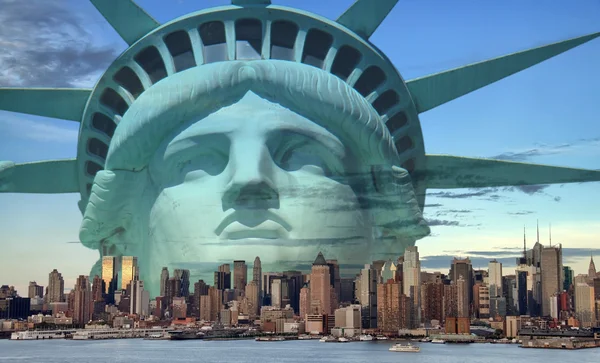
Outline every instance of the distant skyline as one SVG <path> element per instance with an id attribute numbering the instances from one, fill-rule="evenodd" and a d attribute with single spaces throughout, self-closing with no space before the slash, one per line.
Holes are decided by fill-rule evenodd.
<path id="1" fill-rule="evenodd" d="M 551 165 L 600 169 L 600 133 L 598 97 L 600 93 L 600 38 L 590 42 L 478 91 L 420 115 L 427 153 L 497 158 Z M 540 243 L 549 245 L 548 226 L 552 222 L 552 242 L 563 244 L 563 263 L 572 267 L 576 273 L 586 273 L 591 251 L 600 256 L 600 182 L 564 185 L 428 191 L 425 214 L 432 229 L 432 235 L 417 242 L 424 270 L 447 272 L 453 257 L 471 257 L 474 268 L 487 268 L 487 262 L 494 258 L 503 263 L 505 275 L 523 249 L 523 226 L 527 227 L 527 243 L 529 249 L 536 241 L 536 219 L 540 224 Z M 543 7 L 514 0 L 498 3 L 420 1 L 401 0 L 370 40 L 385 52 L 406 80 L 546 44 L 600 31 L 600 3 L 590 0 L 569 4 L 556 0 L 545 2 Z M 89 2 L 77 0 L 16 2 L 0 0 L 0 48 L 0 87 L 92 87 L 106 68 L 125 48 L 125 44 Z M 87 275 L 99 256 L 77 242 L 81 215 L 77 206 L 79 195 L 48 195 L 0 194 L 0 241 L 4 258 L 0 268 L 0 284 L 12 284 L 23 295 L 30 280 L 46 286 L 48 274 L 54 267 L 64 275 L 66 288 L 71 288 L 79 274 Z M 0 111 L 0 160 L 19 162 L 76 157 L 78 123 Z M 229 3 L 224 0 L 178 1 L 138 0 L 139 4 L 161 23 L 190 12 Z M 333 19 L 340 15 L 354 0 L 318 1 L 273 0 L 278 5 L 294 6 Z"/>

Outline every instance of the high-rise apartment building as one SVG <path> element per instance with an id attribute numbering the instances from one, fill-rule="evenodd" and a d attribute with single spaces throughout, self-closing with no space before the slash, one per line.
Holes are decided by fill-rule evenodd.
<path id="1" fill-rule="evenodd" d="M 580 323 L 582 327 L 591 327 L 595 326 L 596 318 L 595 313 L 594 288 L 586 283 L 580 282 L 575 284 L 575 312 L 576 316 Z"/>
<path id="2" fill-rule="evenodd" d="M 49 304 L 55 302 L 65 302 L 64 289 L 64 280 L 61 274 L 55 268 L 49 275 L 48 289 L 47 291 L 46 302 Z"/>
<path id="3" fill-rule="evenodd" d="M 77 278 L 74 290 L 73 315 L 73 319 L 74 323 L 80 324 L 84 324 L 88 323 L 91 319 L 93 311 L 93 303 L 91 293 L 91 289 L 89 281 L 88 276 L 81 275 Z"/>
<path id="4" fill-rule="evenodd" d="M 330 272 L 330 286 L 333 286 L 337 301 L 339 301 L 341 293 L 341 283 L 340 270 L 339 265 L 337 260 L 332 259 L 328 259 L 326 262 L 330 269 L 329 274 Z"/>
<path id="5" fill-rule="evenodd" d="M 409 317 L 411 304 L 410 299 L 403 294 L 401 288 L 401 284 L 389 278 L 386 283 L 377 284 L 377 328 L 384 332 L 390 332 L 397 333 L 399 329 L 405 329 L 410 327 Z"/>
<path id="6" fill-rule="evenodd" d="M 419 254 L 418 250 L 416 246 L 410 246 L 405 249 L 403 267 L 403 292 L 411 301 L 410 318 L 411 316 L 411 328 L 419 328 L 421 321 L 421 280 L 420 282 L 421 272 Z"/>
<path id="7" fill-rule="evenodd" d="M 247 300 L 247 305 L 248 313 L 251 319 L 258 317 L 259 309 L 259 288 L 256 280 L 252 280 L 246 285 L 245 292 L 245 297 Z"/>
<path id="8" fill-rule="evenodd" d="M 421 286 L 422 296 L 423 322 L 424 321 L 426 325 L 431 324 L 431 320 L 436 320 L 440 323 L 443 322 L 444 316 L 444 285 L 440 282 L 429 282 Z"/>
<path id="9" fill-rule="evenodd" d="M 233 289 L 243 291 L 247 283 L 247 266 L 244 260 L 235 260 L 234 263 L 234 284 Z"/>
<path id="10" fill-rule="evenodd" d="M 38 285 L 34 280 L 33 282 L 29 282 L 28 291 L 28 298 L 32 299 L 33 298 L 40 297 L 40 298 L 44 296 L 44 290 L 43 286 Z"/>
<path id="11" fill-rule="evenodd" d="M 166 296 L 166 291 L 169 279 L 169 271 L 167 267 L 163 267 L 161 272 L 160 281 L 160 289 L 159 296 Z"/>

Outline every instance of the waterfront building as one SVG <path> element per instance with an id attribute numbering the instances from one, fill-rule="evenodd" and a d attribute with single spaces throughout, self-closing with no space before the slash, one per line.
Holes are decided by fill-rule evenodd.
<path id="1" fill-rule="evenodd" d="M 421 323 L 421 292 L 420 283 L 421 272 L 420 261 L 418 249 L 416 246 L 410 246 L 405 249 L 403 267 L 403 294 L 411 299 L 410 317 L 410 328 L 418 328 Z"/>
<path id="2" fill-rule="evenodd" d="M 73 294 L 73 319 L 75 323 L 82 324 L 88 323 L 91 319 L 93 312 L 93 304 L 91 290 L 88 276 L 81 275 L 77 278 Z"/>

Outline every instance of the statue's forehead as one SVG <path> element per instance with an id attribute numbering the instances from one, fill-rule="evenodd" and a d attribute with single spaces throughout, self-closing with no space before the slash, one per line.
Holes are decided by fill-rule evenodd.
<path id="1" fill-rule="evenodd" d="M 268 100 L 249 90 L 240 100 L 213 113 L 201 119 L 193 119 L 187 122 L 166 140 L 168 148 L 177 148 L 189 143 L 190 139 L 206 136 L 220 134 L 234 135 L 246 139 L 261 137 L 262 139 L 272 133 L 285 131 L 310 137 L 323 144 L 340 156 L 344 154 L 344 145 L 338 137 L 324 127 L 301 115 L 277 103 Z"/>

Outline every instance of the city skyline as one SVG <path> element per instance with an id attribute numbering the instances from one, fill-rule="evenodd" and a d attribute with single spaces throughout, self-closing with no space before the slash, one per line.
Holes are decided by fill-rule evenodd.
<path id="1" fill-rule="evenodd" d="M 502 156 L 507 159 L 597 169 L 599 135 L 593 134 L 596 109 L 580 95 L 598 94 L 597 72 L 591 72 L 599 55 L 596 41 L 512 77 L 489 88 L 422 115 L 423 130 L 429 153 L 450 153 L 459 155 Z M 450 256 L 471 256 L 473 260 L 482 262 L 496 258 L 500 261 L 512 260 L 519 254 L 522 224 L 527 224 L 530 246 L 535 242 L 534 219 L 542 220 L 542 244 L 547 245 L 545 222 L 553 222 L 553 241 L 564 244 L 565 262 L 578 271 L 585 271 L 590 251 L 598 244 L 595 232 L 599 226 L 597 182 L 582 185 L 518 188 L 489 188 L 481 190 L 430 191 L 425 213 L 433 232 L 432 236 L 418 242 L 424 269 L 436 270 Z M 524 5 L 513 10 L 534 18 L 510 19 L 516 23 L 510 26 L 499 19 L 508 11 L 489 5 L 466 10 L 459 3 L 451 11 L 477 15 L 460 24 L 436 15 L 417 24 L 401 15 L 408 11 L 429 15 L 432 9 L 425 5 L 401 4 L 381 26 L 387 29 L 376 33 L 373 42 L 385 50 L 405 77 L 424 75 L 456 65 L 473 62 L 598 30 L 591 3 L 584 3 L 577 8 L 559 10 L 556 2 L 547 9 L 533 9 Z M 42 271 L 51 271 L 51 263 L 65 266 L 65 286 L 73 286 L 77 275 L 86 274 L 97 254 L 78 245 L 77 234 L 81 218 L 76 206 L 78 195 L 0 195 L 0 228 L 5 249 L 17 261 L 28 259 L 30 266 L 15 262 L 4 264 L 0 269 L 0 276 L 18 277 L 21 290 Z M 45 158 L 72 157 L 75 146 L 70 138 L 77 128 L 68 122 L 51 123 L 42 118 L 2 112 L 0 116 L 0 160 L 29 161 Z M 120 41 L 88 4 L 76 4 L 74 9 L 81 10 L 81 21 L 99 29 L 101 43 L 112 46 Z M 199 8 L 198 4 L 180 3 L 164 10 L 154 1 L 139 1 L 154 16 L 162 22 Z M 412 28 L 422 30 L 418 36 L 407 40 L 407 49 L 414 53 L 409 58 L 393 47 L 395 40 L 390 34 Z M 332 6 L 311 2 L 302 5 L 303 9 L 332 18 L 352 1 L 341 1 Z M 57 77 L 36 81 L 38 86 L 53 86 L 65 82 L 90 86 L 98 77 L 91 72 L 67 80 Z M 1 72 L 0 86 L 31 85 L 26 79 L 11 79 Z M 476 27 L 490 21 L 497 26 L 483 35 L 475 35 L 468 25 Z M 577 21 L 556 19 L 551 10 L 580 16 Z M 443 53 L 443 58 L 424 49 L 423 44 L 435 39 L 436 51 Z M 458 37 L 462 40 L 454 50 L 441 43 Z M 558 81 L 561 91 L 554 94 L 548 90 Z M 20 39 L 1 34 L 5 41 L 13 42 Z M 544 31 L 530 31 L 530 24 L 535 24 Z M 489 122 L 490 127 L 478 128 L 479 122 Z M 448 26 L 444 35 L 427 28 L 439 30 Z M 201 7 L 226 3 L 213 1 Z M 469 60 L 452 58 L 468 54 Z M 488 136 L 493 124 L 495 137 Z M 527 37 L 517 34 L 528 29 Z M 505 130 L 496 130 L 500 122 Z M 516 127 L 522 132 L 511 134 Z M 501 12 L 495 17 L 489 16 L 494 12 Z M 293 2 L 280 1 L 283 6 Z M 566 119 L 570 127 L 564 128 Z"/>

